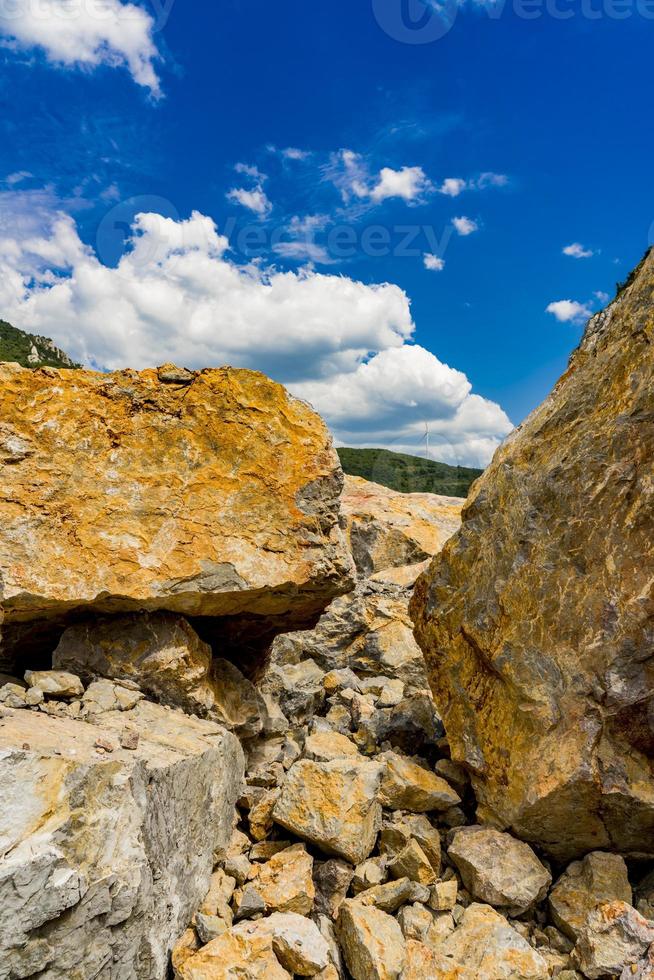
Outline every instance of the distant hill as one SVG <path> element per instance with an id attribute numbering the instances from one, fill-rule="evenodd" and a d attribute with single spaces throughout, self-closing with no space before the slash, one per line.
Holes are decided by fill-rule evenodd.
<path id="1" fill-rule="evenodd" d="M 449 496 L 467 497 L 470 484 L 482 474 L 482 469 L 453 466 L 426 458 L 422 458 L 381 449 L 338 448 L 337 451 L 345 474 L 360 476 L 368 480 L 401 492 L 429 492 Z"/>
<path id="2" fill-rule="evenodd" d="M 24 332 L 12 326 L 4 320 L 0 320 L 0 362 L 16 362 L 24 367 L 35 368 L 46 366 L 61 368 L 72 368 L 81 366 L 76 364 L 48 338 Z"/>

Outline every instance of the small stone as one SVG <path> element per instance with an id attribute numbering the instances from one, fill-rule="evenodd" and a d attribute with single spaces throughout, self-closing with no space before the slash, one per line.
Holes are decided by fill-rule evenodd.
<path id="1" fill-rule="evenodd" d="M 320 762 L 326 762 L 344 758 L 361 758 L 359 751 L 351 739 L 336 731 L 317 732 L 308 736 L 305 743 L 304 754 L 307 759 Z"/>
<path id="2" fill-rule="evenodd" d="M 354 870 L 350 864 L 338 859 L 330 859 L 325 862 L 315 862 L 313 876 L 316 892 L 314 909 L 317 913 L 321 913 L 335 920 L 339 909 L 346 896 L 353 878 Z"/>
<path id="3" fill-rule="evenodd" d="M 638 964 L 654 941 L 654 922 L 647 920 L 630 905 L 622 901 L 601 904 L 590 912 L 580 932 L 573 954 L 574 963 L 589 980 L 597 980 L 606 976 L 628 976 L 627 968 L 631 969 L 632 974 L 638 975 Z"/>
<path id="4" fill-rule="evenodd" d="M 265 839 L 269 834 L 272 829 L 273 823 L 273 812 L 280 795 L 280 790 L 276 788 L 266 791 L 254 805 L 250 809 L 248 821 L 249 825 L 250 834 L 255 840 L 259 841 Z"/>
<path id="5" fill-rule="evenodd" d="M 267 911 L 297 912 L 302 915 L 309 915 L 312 910 L 315 896 L 315 889 L 312 876 L 313 868 L 313 859 L 307 852 L 304 844 L 296 844 L 276 854 L 266 864 L 253 864 L 251 882 L 263 898 Z"/>
<path id="6" fill-rule="evenodd" d="M 438 831 L 424 814 L 397 814 L 384 821 L 380 838 L 380 851 L 395 857 L 413 838 L 417 841 L 429 860 L 436 874 L 440 874 L 441 860 L 441 839 Z"/>
<path id="7" fill-rule="evenodd" d="M 84 687 L 79 677 L 72 673 L 61 670 L 53 670 L 33 671 L 27 670 L 25 674 L 25 680 L 30 686 L 40 689 L 44 694 L 62 697 L 76 697 L 84 694 Z"/>
<path id="8" fill-rule="evenodd" d="M 0 689 L 0 702 L 9 708 L 19 709 L 27 706 L 27 692 L 23 686 L 10 682 L 3 685 Z"/>
<path id="9" fill-rule="evenodd" d="M 112 753 L 115 749 L 114 743 L 109 739 L 103 736 L 100 736 L 95 740 L 94 745 L 96 748 L 108 753 Z"/>
<path id="10" fill-rule="evenodd" d="M 394 913 L 399 907 L 408 902 L 427 902 L 429 898 L 429 888 L 406 878 L 402 878 L 385 883 L 381 885 L 375 886 L 360 893 L 356 899 L 366 905 L 370 905 L 388 913 Z"/>
<path id="11" fill-rule="evenodd" d="M 405 939 L 414 939 L 422 942 L 433 922 L 433 917 L 429 910 L 419 903 L 414 903 L 411 905 L 404 905 L 398 912 L 397 919 Z"/>
<path id="12" fill-rule="evenodd" d="M 284 913 L 276 912 L 256 922 L 242 923 L 233 930 L 238 934 L 249 935 L 270 935 L 273 949 L 281 965 L 292 974 L 296 976 L 315 976 L 328 967 L 330 961 L 328 944 L 315 923 L 309 919 L 296 913 Z"/>
<path id="13" fill-rule="evenodd" d="M 597 851 L 586 855 L 583 860 L 572 862 L 551 889 L 548 901 L 552 922 L 575 942 L 586 921 L 588 914 L 599 905 L 607 902 L 622 901 L 630 905 L 632 901 L 632 892 L 628 877 L 627 866 L 620 855 Z"/>
<path id="14" fill-rule="evenodd" d="M 349 710 L 339 703 L 332 706 L 326 714 L 325 718 L 332 728 L 340 733 L 345 734 L 351 730 L 351 715 Z"/>
<path id="15" fill-rule="evenodd" d="M 206 944 L 217 938 L 228 930 L 228 926 L 225 920 L 217 916 L 206 915 L 199 912 L 194 915 L 194 923 L 199 938 L 202 944 Z"/>
<path id="16" fill-rule="evenodd" d="M 396 980 L 400 975 L 404 967 L 406 958 L 405 943 L 399 924 L 393 917 L 372 906 L 367 906 L 356 900 L 346 900 L 341 907 L 337 925 L 337 930 L 347 967 L 354 980 Z"/>
<path id="17" fill-rule="evenodd" d="M 393 707 L 399 704 L 402 700 L 404 696 L 404 684 L 400 679 L 389 680 L 383 688 L 379 696 L 377 703 L 377 708 L 389 707 Z"/>
<path id="18" fill-rule="evenodd" d="M 456 830 L 448 850 L 448 856 L 457 866 L 466 888 L 474 898 L 500 908 L 506 907 L 517 913 L 523 912 L 545 897 L 551 882 L 551 875 L 538 859 L 529 845 L 493 828 L 474 825 Z"/>
<path id="19" fill-rule="evenodd" d="M 164 384 L 171 384 L 188 385 L 192 383 L 196 376 L 196 372 L 183 368 L 178 367 L 171 363 L 167 363 L 157 368 L 157 373 L 159 381 Z"/>
<path id="20" fill-rule="evenodd" d="M 408 877 L 412 881 L 425 885 L 430 885 L 436 880 L 436 875 L 430 862 L 417 841 L 412 839 L 388 864 L 388 871 L 391 877 L 396 878 Z"/>
<path id="21" fill-rule="evenodd" d="M 348 688 L 355 691 L 360 691 L 359 679 L 350 668 L 342 668 L 329 671 L 323 676 L 323 685 L 326 695 L 329 696 L 341 689 Z"/>
<path id="22" fill-rule="evenodd" d="M 342 759 L 321 763 L 301 759 L 289 771 L 273 813 L 274 820 L 286 829 L 319 847 L 327 853 L 342 857 L 354 864 L 360 863 L 372 852 L 381 823 L 381 807 L 377 801 L 382 767 L 372 762 Z"/>
<path id="23" fill-rule="evenodd" d="M 251 863 L 244 854 L 227 856 L 223 865 L 225 873 L 236 880 L 237 884 L 241 886 L 246 882 L 250 874 L 252 866 Z"/>
<path id="24" fill-rule="evenodd" d="M 406 810 L 417 813 L 432 811 L 441 811 L 459 803 L 460 798 L 445 780 L 431 772 L 408 757 L 401 756 L 394 752 L 386 752 L 378 758 L 385 764 L 380 793 L 380 801 L 384 807 L 394 810 Z"/>
<path id="25" fill-rule="evenodd" d="M 250 918 L 255 915 L 262 914 L 266 909 L 266 903 L 263 897 L 257 889 L 251 884 L 247 884 L 243 889 L 237 888 L 234 892 L 232 900 L 234 916 L 234 922 Z"/>
<path id="26" fill-rule="evenodd" d="M 232 922 L 233 914 L 229 904 L 235 889 L 235 879 L 225 874 L 221 868 L 211 874 L 209 889 L 199 909 L 200 913 L 211 916 L 215 915 L 224 919 L 229 926 Z"/>
<path id="27" fill-rule="evenodd" d="M 250 848 L 249 855 L 250 861 L 268 861 L 276 854 L 290 847 L 292 842 L 288 840 L 281 840 L 275 841 L 270 840 L 258 842 Z"/>
<path id="28" fill-rule="evenodd" d="M 35 706 L 42 703 L 44 700 L 44 695 L 42 690 L 36 687 L 30 687 L 25 694 L 25 701 L 28 706 Z"/>
<path id="29" fill-rule="evenodd" d="M 282 967 L 273 950 L 271 935 L 265 934 L 247 935 L 230 930 L 184 960 L 178 968 L 178 980 L 234 980 L 238 978 L 245 980 L 292 980 L 291 975 Z"/>
<path id="30" fill-rule="evenodd" d="M 454 907 L 457 900 L 458 884 L 456 879 L 453 878 L 447 881 L 440 881 L 431 886 L 430 893 L 429 906 L 436 911 L 451 911 Z"/>
<path id="31" fill-rule="evenodd" d="M 362 891 L 385 882 L 388 877 L 388 872 L 386 866 L 386 859 L 377 857 L 368 859 L 357 866 L 352 877 L 352 890 L 355 895 Z"/>
<path id="32" fill-rule="evenodd" d="M 134 751 L 138 748 L 139 740 L 139 732 L 135 729 L 125 728 L 120 735 L 120 744 L 123 749 Z"/>

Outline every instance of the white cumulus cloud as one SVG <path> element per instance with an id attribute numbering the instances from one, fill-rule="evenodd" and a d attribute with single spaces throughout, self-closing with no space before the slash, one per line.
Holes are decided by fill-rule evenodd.
<path id="1" fill-rule="evenodd" d="M 586 248 L 579 242 L 575 242 L 566 246 L 562 250 L 563 254 L 578 259 L 588 258 L 594 256 L 594 251 Z"/>
<path id="2" fill-rule="evenodd" d="M 339 443 L 356 445 L 382 445 L 416 453 L 426 420 L 432 433 L 433 454 L 449 462 L 484 465 L 512 426 L 500 406 L 473 393 L 467 377 L 412 341 L 415 328 L 407 295 L 393 284 L 367 285 L 344 276 L 325 275 L 306 269 L 296 272 L 238 264 L 227 258 L 228 243 L 210 218 L 196 212 L 184 221 L 152 213 L 135 216 L 128 248 L 115 268 L 103 266 L 93 249 L 81 242 L 73 218 L 55 207 L 47 194 L 0 193 L 0 306 L 4 317 L 20 328 L 50 336 L 76 359 L 102 368 L 141 367 L 169 361 L 196 368 L 227 363 L 262 370 L 314 405 L 326 417 Z"/>
<path id="3" fill-rule="evenodd" d="M 445 265 L 445 260 L 442 258 L 432 253 L 425 253 L 423 256 L 424 267 L 431 271 L 442 271 Z"/>
<path id="4" fill-rule="evenodd" d="M 117 0 L 86 0 L 82 3 L 57 0 L 12 0 L 0 5 L 0 35 L 3 45 L 21 50 L 38 49 L 44 53 L 48 61 L 59 66 L 93 68 L 102 65 L 127 68 L 136 83 L 147 89 L 155 97 L 160 95 L 160 81 L 154 68 L 160 56 L 153 38 L 155 21 L 147 10 L 132 3 L 122 3 Z"/>
<path id="5" fill-rule="evenodd" d="M 447 196 L 456 197 L 464 191 L 468 185 L 467 181 L 461 178 L 446 178 L 442 183 L 438 189 L 440 193 Z"/>
<path id="6" fill-rule="evenodd" d="M 589 304 L 567 299 L 550 302 L 546 308 L 546 312 L 551 313 L 560 322 L 566 322 L 579 323 L 588 319 L 592 314 L 592 310 Z"/>
<path id="7" fill-rule="evenodd" d="M 477 231 L 479 227 L 477 222 L 465 216 L 460 216 L 452 218 L 452 223 L 455 229 L 460 236 L 467 236 Z"/>
<path id="8" fill-rule="evenodd" d="M 408 202 L 412 202 L 419 198 L 430 186 L 422 167 L 409 167 L 405 166 L 398 170 L 387 167 L 381 169 L 377 182 L 370 191 L 370 196 L 373 201 L 379 202 L 389 198 L 398 197 Z"/>
<path id="9" fill-rule="evenodd" d="M 267 216 L 273 207 L 265 192 L 260 186 L 253 189 L 239 188 L 234 188 L 229 191 L 227 195 L 228 199 L 237 203 L 262 217 Z"/>

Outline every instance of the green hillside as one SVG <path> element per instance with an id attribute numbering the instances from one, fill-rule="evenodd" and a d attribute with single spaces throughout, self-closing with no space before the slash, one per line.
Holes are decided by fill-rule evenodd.
<path id="1" fill-rule="evenodd" d="M 456 466 L 452 466 L 426 458 L 422 458 L 381 449 L 369 449 L 337 448 L 344 472 L 351 475 L 355 475 L 402 492 L 428 492 L 450 496 L 466 497 L 471 483 L 484 472 L 479 469 Z"/>
<path id="2" fill-rule="evenodd" d="M 16 362 L 25 367 L 36 368 L 46 366 L 61 368 L 79 367 L 48 338 L 23 332 L 0 319 L 0 362 Z"/>

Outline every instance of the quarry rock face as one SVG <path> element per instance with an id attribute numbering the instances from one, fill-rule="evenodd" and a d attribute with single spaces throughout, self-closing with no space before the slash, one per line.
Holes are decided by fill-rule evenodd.
<path id="1" fill-rule="evenodd" d="M 654 495 L 651 476 L 654 457 L 654 252 L 650 252 L 618 299 L 589 321 L 582 342 L 550 396 L 498 450 L 490 467 L 475 484 L 463 512 L 463 525 L 417 583 L 412 605 L 417 638 L 426 655 L 435 701 L 442 715 L 454 759 L 469 768 L 480 805 L 479 815 L 565 860 L 593 850 L 614 850 L 630 856 L 654 854 L 654 595 Z"/>
<path id="2" fill-rule="evenodd" d="M 447 540 L 460 526 L 462 499 L 427 493 L 402 493 L 355 476 L 345 475 L 342 508 L 346 520 L 349 543 L 359 574 L 372 575 L 384 570 L 420 563 L 439 552 Z"/>
<path id="3" fill-rule="evenodd" d="M 342 473 L 325 425 L 311 408 L 259 373 L 225 368 L 194 373 L 164 369 L 103 374 L 84 370 L 28 369 L 0 364 L 0 455 L 4 489 L 0 505 L 0 602 L 3 612 L 2 655 L 10 663 L 18 649 L 48 649 L 54 623 L 59 631 L 74 615 L 165 610 L 191 617 L 226 617 L 225 630 L 234 632 L 224 640 L 246 652 L 253 632 L 263 634 L 266 642 L 282 629 L 310 624 L 333 597 L 349 588 L 352 563 L 337 522 Z"/>
<path id="4" fill-rule="evenodd" d="M 243 753 L 236 737 L 216 725 L 142 700 L 132 710 L 97 713 L 91 721 L 4 708 L 0 717 L 0 961 L 0 977 L 14 979 L 43 973 L 52 980 L 99 976 L 115 979 L 159 980 L 165 976 L 169 953 L 207 890 L 215 851 L 225 847 L 232 832 L 233 809 L 243 779 Z M 139 736 L 136 748 L 122 749 L 120 738 L 127 727 Z"/>

